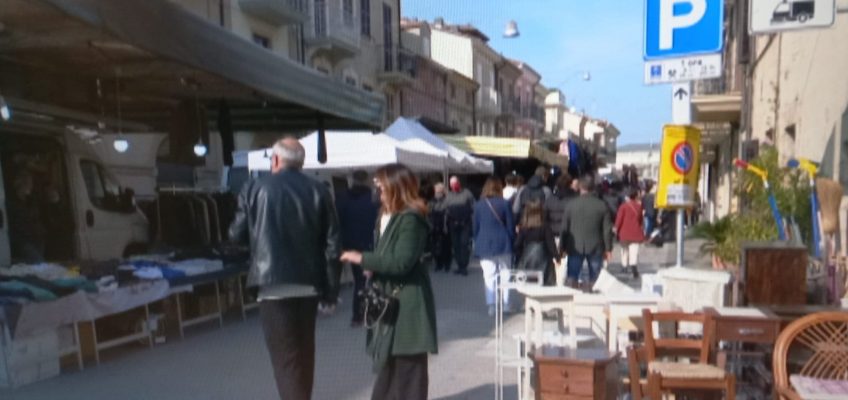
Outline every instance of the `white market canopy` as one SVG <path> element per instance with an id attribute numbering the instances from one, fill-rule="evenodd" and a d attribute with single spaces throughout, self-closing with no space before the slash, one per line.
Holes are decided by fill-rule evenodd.
<path id="1" fill-rule="evenodd" d="M 325 131 L 327 154 L 327 162 L 322 164 L 317 161 L 318 147 L 318 133 L 315 132 L 299 140 L 305 150 L 306 156 L 304 170 L 342 171 L 346 172 L 358 169 L 372 171 L 384 165 L 395 163 L 401 163 L 417 172 L 443 172 L 447 159 L 447 153 L 437 150 L 411 144 L 404 144 L 384 134 L 374 134 L 370 132 L 357 132 Z M 271 149 L 265 149 L 250 152 L 248 156 L 248 168 L 252 171 L 265 171 L 270 170 L 270 159 Z"/>
<path id="2" fill-rule="evenodd" d="M 444 152 L 448 154 L 448 170 L 452 173 L 481 174 L 492 174 L 494 169 L 492 161 L 472 156 L 469 154 L 449 144 L 434 134 L 417 121 L 408 118 L 400 117 L 391 125 L 386 130 L 386 134 L 404 144 L 418 148 L 430 148 Z"/>

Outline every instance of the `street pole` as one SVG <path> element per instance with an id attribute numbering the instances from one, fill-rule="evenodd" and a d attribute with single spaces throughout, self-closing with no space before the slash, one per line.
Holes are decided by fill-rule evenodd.
<path id="1" fill-rule="evenodd" d="M 691 102 L 692 86 L 691 82 L 686 82 L 682 83 L 677 83 L 672 85 L 672 113 L 673 123 L 677 125 L 691 125 Z M 676 218 L 676 267 L 683 267 L 684 251 L 684 242 L 685 208 L 678 208 Z"/>

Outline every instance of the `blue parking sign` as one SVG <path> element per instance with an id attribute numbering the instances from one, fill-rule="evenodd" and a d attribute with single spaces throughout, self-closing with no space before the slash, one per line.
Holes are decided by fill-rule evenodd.
<path id="1" fill-rule="evenodd" d="M 718 53 L 722 51 L 723 45 L 723 26 L 724 0 L 646 0 L 645 14 L 644 55 L 645 60 L 665 58 L 683 57 L 698 54 Z"/>

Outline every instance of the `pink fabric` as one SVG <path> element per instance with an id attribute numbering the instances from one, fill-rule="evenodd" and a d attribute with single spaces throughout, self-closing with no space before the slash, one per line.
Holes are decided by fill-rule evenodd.
<path id="1" fill-rule="evenodd" d="M 848 398 L 848 380 L 834 380 L 811 378 L 798 375 L 791 375 L 790 380 L 797 393 L 805 398 L 814 398 L 818 395 L 824 395 L 828 396 L 841 395 L 840 398 Z"/>

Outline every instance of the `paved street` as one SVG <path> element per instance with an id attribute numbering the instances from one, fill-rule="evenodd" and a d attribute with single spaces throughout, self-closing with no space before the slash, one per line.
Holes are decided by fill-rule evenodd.
<path id="1" fill-rule="evenodd" d="M 275 392 L 269 359 L 266 353 L 257 314 L 253 313 L 245 323 L 233 318 L 221 329 L 209 325 L 192 329 L 183 341 L 176 339 L 150 350 L 140 347 L 124 352 L 116 350 L 98 367 L 91 366 L 82 372 L 70 372 L 56 378 L 11 391 L 0 391 L 0 398 L 7 400 L 98 399 L 175 399 L 274 399 Z M 466 278 L 441 273 L 431 275 L 436 292 L 440 353 L 430 359 L 430 399 L 474 399 L 487 400 L 493 398 L 494 348 L 493 319 L 487 316 L 483 298 L 481 270 L 476 265 Z M 369 360 L 364 351 L 365 332 L 348 327 L 350 287 L 342 293 L 346 302 L 337 314 L 319 319 L 317 339 L 318 347 L 314 399 L 368 399 L 374 378 Z M 646 273 L 657 269 L 656 265 L 669 264 L 674 258 L 673 244 L 661 249 L 647 248 L 642 252 Z M 515 396 L 515 375 L 513 371 L 506 371 L 508 399 Z M 514 314 L 507 323 L 507 333 L 520 331 L 522 319 Z M 687 243 L 687 260 L 697 260 L 697 242 Z M 614 261 L 613 272 L 618 270 Z"/>

